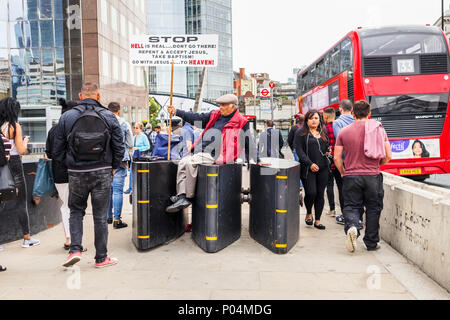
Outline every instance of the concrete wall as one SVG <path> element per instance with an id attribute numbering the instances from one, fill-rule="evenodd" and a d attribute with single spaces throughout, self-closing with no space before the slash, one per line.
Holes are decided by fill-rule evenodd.
<path id="1" fill-rule="evenodd" d="M 450 291 L 450 190 L 415 182 L 408 179 L 384 173 L 384 208 L 380 221 L 380 237 L 402 254 L 443 287 Z"/>

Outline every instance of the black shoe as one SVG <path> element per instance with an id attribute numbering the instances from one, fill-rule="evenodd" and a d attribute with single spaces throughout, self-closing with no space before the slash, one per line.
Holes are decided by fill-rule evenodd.
<path id="1" fill-rule="evenodd" d="M 343 215 L 339 215 L 341 216 L 336 216 L 336 223 L 338 224 L 345 225 L 345 220 Z"/>
<path id="2" fill-rule="evenodd" d="M 107 222 L 108 224 L 112 224 L 113 220 L 112 218 L 107 218 Z"/>
<path id="3" fill-rule="evenodd" d="M 166 212 L 171 213 L 175 213 L 186 208 L 191 205 L 191 201 L 190 203 L 185 197 L 180 197 L 178 201 L 172 205 L 166 208 Z"/>
<path id="4" fill-rule="evenodd" d="M 170 199 L 172 203 L 175 203 L 179 200 L 180 196 L 176 195 L 175 196 L 171 196 Z"/>
<path id="5" fill-rule="evenodd" d="M 321 230 L 325 230 L 326 227 L 324 225 L 320 224 L 318 225 L 314 224 L 314 227 Z"/>
<path id="6" fill-rule="evenodd" d="M 367 247 L 367 251 L 375 251 L 380 249 L 382 247 L 378 244 L 377 243 L 376 247 L 372 248 Z"/>
<path id="7" fill-rule="evenodd" d="M 118 221 L 114 221 L 113 227 L 115 228 L 113 229 L 118 229 L 127 227 L 127 224 L 123 222 L 120 220 Z"/>

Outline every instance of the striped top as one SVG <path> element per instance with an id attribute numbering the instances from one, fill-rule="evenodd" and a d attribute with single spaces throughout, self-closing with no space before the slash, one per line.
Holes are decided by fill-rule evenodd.
<path id="1" fill-rule="evenodd" d="M 7 139 L 2 133 L 1 136 L 3 143 L 5 151 L 5 154 L 8 160 L 8 157 L 12 148 L 12 144 L 9 139 Z"/>

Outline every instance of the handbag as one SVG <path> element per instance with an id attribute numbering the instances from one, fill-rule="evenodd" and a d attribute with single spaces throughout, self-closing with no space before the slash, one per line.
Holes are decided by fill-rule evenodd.
<path id="1" fill-rule="evenodd" d="M 18 195 L 18 191 L 15 184 L 14 179 L 11 173 L 10 169 L 8 165 L 3 165 L 5 166 L 0 167 L 0 202 L 13 201 L 17 199 Z"/>
<path id="2" fill-rule="evenodd" d="M 35 180 L 34 182 L 32 195 L 35 197 L 41 197 L 46 195 L 55 196 L 57 192 L 55 185 L 51 166 L 52 162 L 48 160 L 43 159 L 39 159 L 37 167 Z"/>

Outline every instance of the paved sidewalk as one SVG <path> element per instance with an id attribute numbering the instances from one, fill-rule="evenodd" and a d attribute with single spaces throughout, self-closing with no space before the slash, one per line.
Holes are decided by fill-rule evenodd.
<path id="1" fill-rule="evenodd" d="M 218 253 L 206 253 L 195 244 L 188 232 L 170 244 L 140 253 L 131 242 L 131 207 L 126 196 L 124 221 L 130 224 L 128 228 L 116 230 L 110 226 L 108 249 L 110 256 L 119 258 L 119 264 L 103 269 L 95 269 L 94 264 L 93 224 L 92 215 L 86 214 L 84 225 L 84 245 L 89 249 L 74 269 L 66 269 L 60 266 L 67 256 L 67 251 L 62 249 L 64 237 L 60 224 L 35 236 L 42 241 L 40 246 L 27 249 L 21 248 L 21 240 L 3 245 L 4 249 L 0 254 L 0 264 L 8 266 L 8 270 L 0 274 L 0 299 L 205 299 L 424 299 L 450 299 L 449 294 L 383 241 L 382 249 L 376 252 L 366 252 L 362 240 L 358 240 L 358 251 L 353 254 L 346 251 L 343 227 L 324 214 L 322 222 L 327 228 L 324 232 L 304 225 L 305 209 L 301 208 L 300 238 L 297 244 L 287 255 L 276 255 L 250 238 L 248 228 L 248 204 L 243 204 L 243 225 L 241 239 Z"/>

